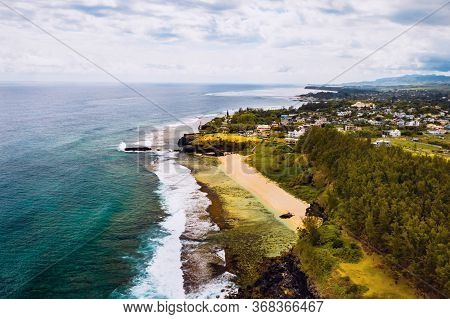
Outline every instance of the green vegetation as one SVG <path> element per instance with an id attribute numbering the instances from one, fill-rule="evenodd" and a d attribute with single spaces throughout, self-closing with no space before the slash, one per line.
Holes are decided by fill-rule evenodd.
<path id="1" fill-rule="evenodd" d="M 200 127 L 200 130 L 204 133 L 214 133 L 219 131 L 221 127 L 224 123 L 224 118 L 222 117 L 216 117 Z"/>
<path id="2" fill-rule="evenodd" d="M 339 133 L 333 130 L 314 128 L 300 143 L 300 148 L 307 157 L 314 170 L 320 173 L 329 186 L 321 197 L 321 203 L 336 223 L 343 226 L 373 249 L 381 253 L 394 271 L 406 276 L 424 291 L 436 296 L 447 296 L 450 292 L 450 246 L 449 242 L 450 180 L 450 163 L 440 158 L 415 157 L 396 147 L 374 147 L 369 142 L 360 140 L 352 136 Z"/>
<path id="3" fill-rule="evenodd" d="M 450 150 L 450 135 L 448 134 L 447 134 L 439 138 L 432 136 L 423 136 L 420 140 L 424 143 L 426 143 L 439 146 L 447 150 Z"/>
<path id="4" fill-rule="evenodd" d="M 366 287 L 368 289 L 363 293 L 363 297 L 374 298 L 417 298 L 418 294 L 411 286 L 406 279 L 400 277 L 393 274 L 391 270 L 387 268 L 381 256 L 375 253 L 368 253 L 362 250 L 362 258 L 356 263 L 340 263 L 336 270 L 337 273 L 341 276 L 351 278 L 351 281 L 358 285 Z"/>
<path id="5" fill-rule="evenodd" d="M 232 116 L 227 126 L 228 132 L 235 133 L 240 132 L 248 130 L 254 130 L 256 126 L 262 124 L 269 125 L 273 123 L 280 123 L 280 118 L 282 114 L 291 113 L 297 113 L 299 110 L 294 108 L 286 109 L 266 110 L 262 109 L 252 109 L 248 108 L 246 109 L 240 109 L 235 113 Z M 272 128 L 273 131 L 286 132 L 294 127 L 286 126 L 281 127 L 276 127 Z"/>
<path id="6" fill-rule="evenodd" d="M 405 138 L 396 138 L 394 139 L 389 139 L 392 145 L 398 146 L 402 148 L 406 151 L 410 152 L 415 155 L 430 156 L 434 156 L 439 153 L 440 156 L 445 158 L 449 154 L 441 153 L 442 147 L 426 143 L 420 142 L 414 142 L 409 139 Z"/>
<path id="7" fill-rule="evenodd" d="M 307 161 L 303 155 L 294 152 L 294 147 L 284 143 L 270 142 L 258 144 L 248 160 L 249 164 L 253 166 L 260 172 L 270 179 L 275 181 L 283 188 L 297 197 L 305 201 L 310 202 L 316 199 L 320 191 L 312 182 L 312 175 L 311 168 L 307 166 Z"/>
<path id="8" fill-rule="evenodd" d="M 449 168 L 446 160 L 414 156 L 396 147 L 376 147 L 370 144 L 370 139 L 364 139 L 353 134 L 342 134 L 334 130 L 325 128 L 315 128 L 294 147 L 271 140 L 258 144 L 249 158 L 249 163 L 262 173 L 299 198 L 319 204 L 331 218 L 318 228 L 316 235 L 302 235 L 296 247 L 304 271 L 316 282 L 321 293 L 329 296 L 350 297 L 360 296 L 393 297 L 404 298 L 416 296 L 415 291 L 405 281 L 404 276 L 423 291 L 436 296 L 448 293 L 449 263 L 448 225 L 449 199 Z M 357 242 L 348 238 L 347 231 L 367 244 L 366 251 L 360 249 Z M 344 282 L 349 290 L 342 290 Z M 394 139 L 414 144 L 405 139 Z M 368 271 L 362 276 L 361 270 Z M 337 224 L 345 228 L 345 233 Z M 438 287 L 436 292 L 432 287 Z"/>
<path id="9" fill-rule="evenodd" d="M 313 217 L 308 217 L 304 219 L 304 227 L 300 232 L 300 237 L 294 249 L 294 253 L 298 256 L 301 262 L 300 266 L 308 275 L 313 281 L 323 297 L 342 298 L 361 298 L 368 288 L 362 285 L 355 284 L 348 276 L 342 276 L 337 270 L 341 262 L 356 263 L 362 258 L 362 252 L 359 246 L 354 242 L 344 238 L 341 231 L 336 225 L 329 223 L 320 224 L 320 219 Z"/>
<path id="10" fill-rule="evenodd" d="M 198 134 L 189 142 L 192 146 L 201 148 L 205 150 L 212 149 L 218 149 L 225 152 L 244 152 L 249 151 L 259 143 L 262 142 L 260 138 L 254 136 L 248 137 L 242 136 L 235 134 L 214 133 L 210 134 Z"/>
<path id="11" fill-rule="evenodd" d="M 246 109 L 240 109 L 233 115 L 231 120 L 231 124 L 248 124 L 252 125 L 263 124 L 270 124 L 275 121 L 279 122 L 281 115 L 290 111 L 285 109 L 271 109 L 273 110 L 255 109 L 248 108 Z M 296 111 L 296 109 L 292 109 Z"/>
<path id="12" fill-rule="evenodd" d="M 304 226 L 300 233 L 300 237 L 294 249 L 294 253 L 301 259 L 301 267 L 315 283 L 317 289 L 323 297 L 332 298 L 417 298 L 417 292 L 408 284 L 406 280 L 395 275 L 385 266 L 382 258 L 376 253 L 366 253 L 359 242 L 351 238 L 335 224 L 328 221 L 320 225 L 320 219 L 313 217 L 305 217 Z"/>

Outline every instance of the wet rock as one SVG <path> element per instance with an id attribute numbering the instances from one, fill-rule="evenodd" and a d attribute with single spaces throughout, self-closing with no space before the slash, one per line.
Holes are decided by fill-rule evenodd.
<path id="1" fill-rule="evenodd" d="M 153 150 L 149 147 L 143 146 L 135 146 L 131 147 L 127 147 L 123 150 L 127 151 L 132 152 L 144 151 L 148 151 Z"/>
<path id="2" fill-rule="evenodd" d="M 299 260 L 290 252 L 282 256 L 278 257 L 265 259 L 262 273 L 255 283 L 244 288 L 240 288 L 238 292 L 235 296 L 230 296 L 233 298 L 246 298 L 291 299 L 311 299 L 319 297 L 309 285 L 307 276 L 299 269 Z"/>
<path id="3" fill-rule="evenodd" d="M 196 148 L 194 146 L 190 145 L 186 145 L 185 147 L 184 145 L 182 151 L 185 153 L 192 153 L 196 152 Z"/>

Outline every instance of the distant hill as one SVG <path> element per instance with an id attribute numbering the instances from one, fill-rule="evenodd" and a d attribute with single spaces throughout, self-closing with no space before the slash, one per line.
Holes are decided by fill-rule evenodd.
<path id="1" fill-rule="evenodd" d="M 378 79 L 374 81 L 354 82 L 341 84 L 341 86 L 359 86 L 383 87 L 396 86 L 416 86 L 439 85 L 450 85 L 450 76 L 438 75 L 403 75 L 405 76 L 384 78 Z"/>

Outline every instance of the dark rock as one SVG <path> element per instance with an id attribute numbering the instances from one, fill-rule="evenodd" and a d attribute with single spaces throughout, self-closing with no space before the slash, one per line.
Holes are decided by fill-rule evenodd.
<path id="1" fill-rule="evenodd" d="M 224 152 L 221 150 L 210 146 L 204 147 L 201 145 L 192 145 L 188 144 L 183 146 L 182 151 L 185 153 L 195 153 L 213 156 L 223 156 Z"/>
<path id="2" fill-rule="evenodd" d="M 194 146 L 190 145 L 185 145 L 184 147 L 183 145 L 182 151 L 186 153 L 192 153 L 196 152 L 196 148 Z"/>
<path id="3" fill-rule="evenodd" d="M 283 214 L 279 216 L 281 219 L 288 219 L 293 217 L 294 215 L 292 213 L 288 212 L 288 213 Z"/>
<path id="4" fill-rule="evenodd" d="M 202 153 L 208 155 L 219 156 L 223 156 L 224 154 L 224 152 L 214 147 L 210 147 L 202 149 Z"/>
<path id="5" fill-rule="evenodd" d="M 307 276 L 299 269 L 299 260 L 290 252 L 278 257 L 265 259 L 260 276 L 253 285 L 248 286 L 244 288 L 239 288 L 238 294 L 231 296 L 232 298 L 247 299 L 260 298 L 269 299 L 313 299 L 319 297 L 309 285 Z"/>
<path id="6" fill-rule="evenodd" d="M 329 215 L 325 212 L 325 209 L 316 202 L 313 202 L 306 210 L 305 215 L 308 216 L 320 217 L 321 218 L 325 221 L 329 219 Z"/>
<path id="7" fill-rule="evenodd" d="M 125 149 L 123 150 L 130 152 L 137 152 L 148 151 L 153 150 L 149 147 L 143 146 L 135 146 L 131 147 L 125 147 Z"/>
<path id="8" fill-rule="evenodd" d="M 192 133 L 193 134 L 184 134 L 178 141 L 178 146 L 182 147 L 187 145 L 190 144 L 195 137 L 196 134 Z"/>

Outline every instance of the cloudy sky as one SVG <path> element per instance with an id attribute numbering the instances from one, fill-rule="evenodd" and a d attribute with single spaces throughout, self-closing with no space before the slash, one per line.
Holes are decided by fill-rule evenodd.
<path id="1" fill-rule="evenodd" d="M 439 7 L 448 0 L 274 0 L 270 1 L 256 0 L 237 1 L 233 0 L 62 0 L 58 1 L 38 0 L 0 0 L 0 81 L 36 80 L 55 81 L 111 81 L 109 77 L 3 5 L 10 5 L 45 30 L 124 81 L 137 82 L 206 82 L 325 83 L 390 40 Z M 450 3 L 444 8 L 409 31 L 335 81 L 340 82 L 373 79 L 377 77 L 415 73 L 450 74 Z"/>

